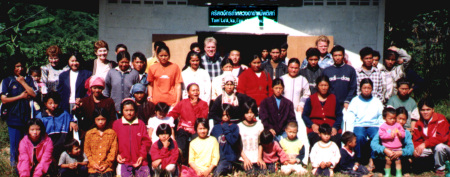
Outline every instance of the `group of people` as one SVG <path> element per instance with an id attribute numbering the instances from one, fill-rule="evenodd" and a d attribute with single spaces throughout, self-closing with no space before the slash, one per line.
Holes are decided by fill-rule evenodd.
<path id="1" fill-rule="evenodd" d="M 19 57 L 8 60 L 12 75 L 4 79 L 1 84 L 2 116 L 7 123 L 10 141 L 11 166 L 16 167 L 20 176 L 41 176 L 45 174 L 67 176 L 144 176 L 168 174 L 172 176 L 219 176 L 242 170 L 249 175 L 273 173 L 279 170 L 284 174 L 308 174 L 306 166 L 311 162 L 313 174 L 331 176 L 337 171 L 354 176 L 370 175 L 374 168 L 383 168 L 386 176 L 391 176 L 391 166 L 395 165 L 395 176 L 411 173 L 411 164 L 425 162 L 420 158 L 434 160 L 436 174 L 443 174 L 449 148 L 449 124 L 444 116 L 434 112 L 434 104 L 426 97 L 417 104 L 410 96 L 413 84 L 405 73 L 411 58 L 404 49 L 390 47 L 381 59 L 380 53 L 368 47 L 360 50 L 362 66 L 351 66 L 342 46 L 336 45 L 328 52 L 330 41 L 326 36 L 319 36 L 315 46 L 306 50 L 306 58 L 302 62 L 297 58 L 287 58 L 287 44 L 262 50 L 262 54 L 255 54 L 248 64 L 241 63 L 240 51 L 232 50 L 224 58 L 216 52 L 217 42 L 213 37 L 205 38 L 203 53 L 198 43 L 193 43 L 187 56 L 185 65 L 182 69 L 170 61 L 170 49 L 163 41 L 154 42 L 154 56 L 147 59 L 140 51 L 130 55 L 126 46 L 122 44 L 116 45 L 117 62 L 106 59 L 109 51 L 108 44 L 102 40 L 95 42 L 94 49 L 97 59 L 85 61 L 78 52 L 72 50 L 63 55 L 59 46 L 50 46 L 46 52 L 49 63 L 43 66 L 26 68 L 26 61 Z"/>

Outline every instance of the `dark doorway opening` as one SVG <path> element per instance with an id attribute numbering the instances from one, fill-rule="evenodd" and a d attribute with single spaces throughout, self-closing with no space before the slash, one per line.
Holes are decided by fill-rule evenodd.
<path id="1" fill-rule="evenodd" d="M 253 58 L 254 54 L 261 55 L 261 51 L 265 48 L 270 52 L 270 49 L 275 46 L 278 47 L 287 42 L 287 34 L 264 34 L 260 35 L 252 34 L 241 34 L 231 33 L 209 32 L 197 32 L 198 41 L 203 51 L 204 45 L 204 39 L 211 36 L 215 38 L 218 42 L 217 47 L 217 52 L 222 56 L 227 56 L 231 50 L 236 50 L 240 51 L 241 55 L 241 59 L 240 60 L 241 64 L 248 65 Z"/>

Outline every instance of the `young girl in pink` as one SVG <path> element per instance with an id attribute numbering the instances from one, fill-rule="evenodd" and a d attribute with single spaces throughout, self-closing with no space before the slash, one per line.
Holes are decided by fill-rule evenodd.
<path id="1" fill-rule="evenodd" d="M 280 162 L 285 165 L 289 163 L 288 162 L 289 158 L 288 157 L 281 147 L 277 141 L 274 141 L 274 136 L 269 130 L 265 130 L 260 134 L 259 138 L 260 144 L 259 148 L 262 152 L 259 157 L 260 161 L 264 161 L 263 167 L 260 171 L 260 174 L 267 174 L 267 172 L 272 173 L 278 171 L 278 167 L 277 163 Z"/>
<path id="2" fill-rule="evenodd" d="M 28 121 L 26 128 L 28 131 L 26 136 L 20 141 L 19 146 L 19 156 L 17 168 L 19 172 L 20 177 L 27 176 L 43 176 L 46 174 L 49 167 L 52 161 L 53 144 L 51 139 L 47 136 L 43 122 L 39 119 L 34 118 Z"/>
<path id="3" fill-rule="evenodd" d="M 402 126 L 398 123 L 396 121 L 396 110 L 393 108 L 389 107 L 384 109 L 382 113 L 384 118 L 386 122 L 381 125 L 379 129 L 379 136 L 383 146 L 388 149 L 392 150 L 393 152 L 398 151 L 402 152 L 402 141 L 405 137 L 405 131 Z M 386 156 L 385 173 L 390 175 L 392 161 L 395 161 L 396 172 L 397 176 L 401 176 L 401 161 L 399 158 L 395 159 L 391 159 L 391 158 Z"/>

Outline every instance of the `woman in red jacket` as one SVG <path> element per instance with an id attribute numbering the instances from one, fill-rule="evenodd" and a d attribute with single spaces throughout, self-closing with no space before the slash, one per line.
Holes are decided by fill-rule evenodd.
<path id="1" fill-rule="evenodd" d="M 436 171 L 436 175 L 441 176 L 445 176 L 445 161 L 450 160 L 448 154 L 450 153 L 449 140 L 449 123 L 444 115 L 434 112 L 434 103 L 430 99 L 426 98 L 419 101 L 418 106 L 420 114 L 420 118 L 415 125 L 413 133 L 414 155 L 416 158 L 413 164 L 413 169 L 424 169 L 424 165 L 431 163 L 424 157 L 434 157 L 434 167 Z M 421 168 L 414 168 L 414 166 L 419 167 Z"/>
<path id="2" fill-rule="evenodd" d="M 261 58 L 257 55 L 253 55 L 253 59 L 250 63 L 250 69 L 248 69 L 243 72 L 239 76 L 237 88 L 237 92 L 245 94 L 250 97 L 254 99 L 259 107 L 261 101 L 273 94 L 272 93 L 272 80 L 269 74 L 264 71 L 260 68 L 261 64 Z"/>

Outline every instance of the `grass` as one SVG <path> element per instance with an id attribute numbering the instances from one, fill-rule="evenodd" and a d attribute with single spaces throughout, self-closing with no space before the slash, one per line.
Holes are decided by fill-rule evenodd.
<path id="1" fill-rule="evenodd" d="M 0 176 L 15 176 L 17 175 L 13 173 L 13 169 L 10 165 L 9 156 L 9 144 L 8 129 L 6 124 L 4 121 L 0 121 Z M 450 117 L 450 100 L 446 100 L 440 102 L 436 104 L 435 108 L 435 112 L 436 112 L 443 114 L 448 120 Z M 418 174 L 411 174 L 411 176 L 424 177 L 430 176 L 434 176 L 434 172 L 424 172 L 426 173 Z M 279 172 L 271 174 L 270 174 L 266 176 L 273 177 L 279 177 L 288 176 Z M 245 173 L 243 172 L 237 172 L 233 174 L 233 176 L 246 177 Z M 338 177 L 346 177 L 347 175 L 336 173 L 335 176 Z M 308 165 L 308 171 L 311 172 L 311 165 Z M 308 174 L 302 176 L 314 176 L 310 173 Z M 375 173 L 375 176 L 380 175 L 382 174 L 379 174 Z"/>

